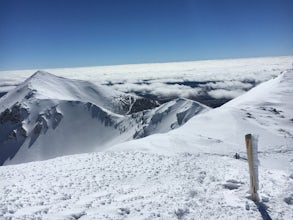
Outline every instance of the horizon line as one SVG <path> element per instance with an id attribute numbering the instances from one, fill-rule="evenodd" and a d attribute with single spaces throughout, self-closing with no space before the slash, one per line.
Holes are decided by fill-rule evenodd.
<path id="1" fill-rule="evenodd" d="M 191 62 L 211 61 L 231 60 L 246 59 L 268 58 L 287 57 L 293 57 L 293 53 L 289 55 L 271 56 L 261 56 L 243 57 L 239 57 L 219 58 L 191 60 L 173 61 L 167 61 L 159 62 L 161 61 L 153 62 L 131 63 L 112 64 L 106 65 L 99 65 L 79 66 L 74 66 L 54 67 L 34 68 L 28 68 L 6 69 L 1 69 L 0 67 L 0 72 L 13 71 L 18 71 L 39 70 L 60 69 L 69 69 L 82 68 L 101 67 L 121 66 L 134 65 L 138 65 L 157 64 L 178 63 Z"/>

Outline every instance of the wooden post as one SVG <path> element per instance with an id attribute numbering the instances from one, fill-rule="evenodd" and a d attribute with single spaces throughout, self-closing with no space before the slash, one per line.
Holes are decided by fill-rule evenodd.
<path id="1" fill-rule="evenodd" d="M 257 148 L 257 138 L 252 136 L 251 134 L 246 134 L 245 137 L 247 153 L 248 163 L 249 167 L 250 179 L 250 191 L 252 200 L 256 202 L 259 200 L 257 192 L 258 188 L 258 175 Z"/>

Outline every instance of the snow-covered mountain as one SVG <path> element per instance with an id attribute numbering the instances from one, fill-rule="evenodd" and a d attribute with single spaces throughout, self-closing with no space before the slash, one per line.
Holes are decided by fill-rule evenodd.
<path id="1" fill-rule="evenodd" d="M 66 78 L 56 76 L 47 72 L 42 71 L 38 71 L 18 86 L 11 92 L 1 99 L 0 111 L 7 105 L 12 105 L 16 102 L 22 102 L 33 98 L 41 100 L 52 100 L 77 101 L 88 102 L 118 114 L 125 114 L 134 112 L 133 106 L 139 108 L 139 101 L 140 97 L 119 92 L 111 89 L 105 86 L 98 86 L 86 81 L 66 79 Z M 152 108 L 157 105 L 149 100 L 143 100 L 145 105 L 148 105 L 147 108 Z"/>
<path id="2" fill-rule="evenodd" d="M 137 140 L 128 141 L 117 145 L 104 152 L 74 155 L 56 158 L 51 160 L 0 167 L 0 211 L 0 217 L 7 219 L 103 219 L 242 219 L 292 219 L 293 191 L 293 140 L 292 136 L 293 132 L 293 70 L 287 70 L 274 79 L 262 84 L 221 107 L 207 111 L 194 117 L 181 127 L 163 134 L 156 134 Z M 244 136 L 247 132 L 259 135 L 259 156 L 260 203 L 253 203 L 246 194 L 249 188 L 249 173 L 246 158 Z M 234 159 L 233 155 L 238 152 L 242 159 Z M 166 106 L 157 109 L 158 114 L 163 110 Z M 183 100 L 173 101 L 173 105 Z M 145 115 L 156 110 L 149 110 Z M 153 120 L 148 118 L 148 123 Z"/>
<path id="3" fill-rule="evenodd" d="M 154 135 L 141 140 L 132 141 L 127 143 L 114 146 L 113 150 L 124 149 L 141 149 L 152 151 L 153 143 L 160 143 L 155 149 L 156 152 L 161 151 L 169 154 L 188 151 L 189 152 L 196 151 L 226 153 L 246 152 L 243 146 L 244 135 L 248 133 L 254 133 L 259 135 L 260 150 L 279 151 L 291 151 L 293 142 L 293 101 L 293 70 L 289 70 L 282 73 L 277 77 L 259 85 L 243 95 L 236 98 L 222 106 L 211 110 L 203 114 L 194 117 L 179 129 L 163 134 Z M 174 145 L 175 141 L 179 145 Z M 172 151 L 169 149 L 172 145 Z"/>
<path id="4" fill-rule="evenodd" d="M 183 124 L 194 115 L 205 111 L 209 108 L 196 102 L 185 99 L 178 99 L 156 108 L 157 103 L 151 100 L 113 90 L 105 86 L 97 86 L 85 81 L 67 79 L 44 72 L 39 71 L 0 99 L 0 165 L 6 161 L 7 164 L 47 159 L 63 155 L 99 151 L 118 143 L 135 138 L 139 138 L 155 133 L 166 132 Z"/>

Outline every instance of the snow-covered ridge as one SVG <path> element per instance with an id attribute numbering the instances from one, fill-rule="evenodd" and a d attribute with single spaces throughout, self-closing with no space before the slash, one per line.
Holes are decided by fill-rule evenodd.
<path id="1" fill-rule="evenodd" d="M 38 160 L 42 160 L 64 155 L 97 151 L 101 151 L 108 147 L 118 143 L 147 136 L 151 134 L 166 132 L 182 125 L 193 116 L 210 108 L 188 99 L 180 99 L 164 104 L 159 107 L 153 108 L 158 104 L 150 100 L 116 91 L 104 86 L 96 86 L 89 82 L 78 80 L 72 80 L 56 76 L 46 72 L 38 71 L 24 82 L 0 99 L 0 149 L 1 153 L 0 164 L 7 163 L 18 163 Z"/>
<path id="2" fill-rule="evenodd" d="M 128 113 L 132 111 L 131 107 L 136 103 L 136 99 L 141 99 L 134 95 L 128 95 L 122 92 L 119 92 L 105 86 L 98 86 L 86 81 L 66 79 L 66 78 L 56 76 L 52 74 L 42 71 L 38 71 L 22 83 L 11 92 L 1 98 L 1 103 L 5 103 L 0 106 L 0 112 L 6 105 L 10 105 L 14 102 L 22 102 L 26 99 L 30 99 L 34 98 L 40 100 L 61 100 L 89 102 L 115 113 L 122 114 Z M 156 104 L 149 101 L 149 105 L 153 108 Z"/>
<path id="3" fill-rule="evenodd" d="M 212 152 L 222 154 L 228 154 L 232 155 L 238 152 L 245 154 L 244 139 L 244 135 L 248 133 L 253 133 L 259 135 L 259 139 L 260 151 L 266 151 L 273 152 L 277 151 L 292 152 L 293 140 L 293 101 L 293 70 L 289 70 L 284 72 L 277 77 L 259 85 L 246 93 L 220 107 L 194 117 L 180 128 L 165 134 L 154 135 L 141 140 L 137 140 L 117 145 L 110 149 L 114 151 L 121 150 L 140 150 L 154 152 L 160 152 L 166 154 L 173 154 L 179 152 Z M 289 161 L 282 161 L 288 166 Z"/>

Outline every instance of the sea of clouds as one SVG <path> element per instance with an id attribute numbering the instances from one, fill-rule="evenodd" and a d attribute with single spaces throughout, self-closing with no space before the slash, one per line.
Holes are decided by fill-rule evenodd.
<path id="1" fill-rule="evenodd" d="M 89 67 L 69 68 L 43 69 L 45 71 L 63 77 L 82 80 L 87 80 L 99 85 L 106 85 L 120 91 L 144 95 L 148 95 L 165 98 L 172 97 L 185 97 L 187 98 L 201 96 L 208 96 L 215 99 L 231 99 L 236 97 L 258 84 L 278 75 L 283 71 L 292 68 L 293 56 L 275 57 L 258 58 L 238 59 L 216 60 L 164 63 L 142 64 L 121 65 Z M 4 93 L 12 89 L 38 70 L 34 70 L 0 71 L 0 93 Z"/>

